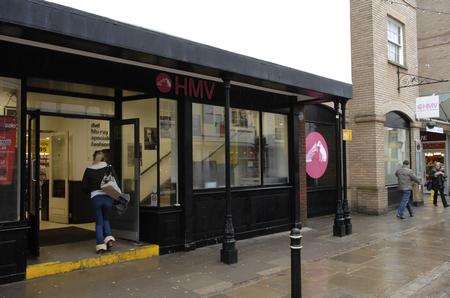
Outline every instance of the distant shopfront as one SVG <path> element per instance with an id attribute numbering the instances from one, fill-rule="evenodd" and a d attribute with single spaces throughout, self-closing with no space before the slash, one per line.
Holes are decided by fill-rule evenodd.
<path id="1" fill-rule="evenodd" d="M 315 132 L 325 139 L 313 141 L 315 148 L 309 159 L 315 164 L 310 170 L 315 180 L 308 178 L 308 186 L 316 187 L 316 198 L 308 198 L 318 215 L 333 212 L 343 188 L 333 177 L 336 161 L 335 146 L 341 141 L 334 123 L 341 121 L 340 114 L 327 107 L 323 115 L 313 119 L 307 106 L 331 101 L 338 107 L 350 98 L 352 86 L 277 66 L 265 67 L 251 59 L 195 44 L 196 49 L 203 52 L 202 59 L 183 48 L 183 57 L 168 58 L 165 50 L 158 54 L 126 49 L 139 43 L 137 39 L 130 40 L 121 47 L 103 40 L 98 36 L 81 40 L 55 33 L 50 29 L 60 23 L 48 23 L 48 31 L 37 31 L 32 23 L 25 27 L 15 19 L 5 22 L 12 14 L 0 15 L 2 32 L 10 32 L 0 36 L 0 155 L 0 251 L 5 255 L 0 272 L 0 283 L 23 279 L 28 256 L 39 257 L 43 221 L 71 224 L 91 222 L 89 200 L 79 187 L 83 169 L 90 163 L 90 157 L 95 150 L 104 150 L 117 172 L 123 190 L 131 194 L 132 201 L 126 215 L 110 219 L 118 236 L 131 240 L 158 244 L 162 253 L 220 242 L 223 236 L 225 207 L 226 134 L 230 137 L 229 157 L 233 223 L 237 239 L 287 230 L 298 220 L 299 207 L 306 204 L 306 170 L 304 142 L 307 134 Z M 39 12 L 53 14 L 53 6 L 38 5 L 31 10 L 29 1 L 23 1 L 25 15 Z M 175 42 L 185 47 L 186 41 L 164 36 L 160 42 L 163 49 L 175 49 Z M 89 16 L 82 21 L 104 28 L 105 20 Z M 226 98 L 230 98 L 230 130 L 225 129 Z M 316 85 L 296 87 L 290 83 L 314 80 Z M 331 192 L 333 199 L 320 201 L 319 191 Z M 72 10 L 66 9 L 67 18 L 79 18 Z M 152 39 L 152 32 L 144 32 L 141 37 Z M 130 30 L 137 34 L 142 31 L 124 26 Z M 12 27 L 29 33 L 18 34 Z M 250 63 L 241 69 L 240 61 Z M 269 74 L 283 74 L 277 79 Z"/>

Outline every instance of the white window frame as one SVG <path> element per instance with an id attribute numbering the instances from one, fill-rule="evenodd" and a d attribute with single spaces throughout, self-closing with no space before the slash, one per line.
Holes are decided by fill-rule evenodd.
<path id="1" fill-rule="evenodd" d="M 387 39 L 388 61 L 391 61 L 390 62 L 404 66 L 405 65 L 404 60 L 405 62 L 404 41 L 404 24 L 391 17 L 388 16 L 387 29 Z M 395 26 L 395 27 L 399 29 L 399 41 L 390 40 L 389 37 L 389 28 L 391 24 Z M 390 50 L 389 49 L 390 45 L 391 45 L 397 48 L 399 53 L 398 57 L 398 61 L 391 59 L 389 54 Z"/>

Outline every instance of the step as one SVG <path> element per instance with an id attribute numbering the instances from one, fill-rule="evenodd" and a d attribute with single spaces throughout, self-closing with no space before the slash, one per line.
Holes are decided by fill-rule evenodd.
<path id="1" fill-rule="evenodd" d="M 55 262 L 51 262 L 29 265 L 27 266 L 26 279 L 30 279 L 69 272 L 77 270 L 92 268 L 114 264 L 136 260 L 144 259 L 159 255 L 159 246 L 151 244 L 124 251 L 114 252 L 98 255 L 94 257 L 85 258 L 74 261 Z"/>

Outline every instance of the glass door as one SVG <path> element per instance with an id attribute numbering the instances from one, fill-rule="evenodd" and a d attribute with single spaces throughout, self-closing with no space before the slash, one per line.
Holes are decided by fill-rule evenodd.
<path id="1" fill-rule="evenodd" d="M 64 133 L 59 133 L 55 134 L 50 137 L 50 150 L 49 193 L 49 220 L 52 222 L 68 224 L 69 222 L 69 180 L 69 132 Z"/>
<path id="2" fill-rule="evenodd" d="M 139 241 L 139 208 L 141 155 L 141 151 L 139 139 L 139 119 L 129 119 L 127 120 L 112 121 L 110 130 L 111 134 L 111 144 L 112 164 L 118 176 L 118 182 L 121 188 L 122 192 L 130 195 L 130 200 L 127 211 L 123 214 L 119 215 L 115 212 L 111 212 L 110 221 L 114 236 L 121 238 L 134 241 Z"/>
<path id="3" fill-rule="evenodd" d="M 30 226 L 28 241 L 30 254 L 35 257 L 39 257 L 39 235 L 40 213 L 40 158 L 39 151 L 40 129 L 40 122 L 39 111 L 28 112 L 27 139 L 27 211 L 26 216 Z"/>

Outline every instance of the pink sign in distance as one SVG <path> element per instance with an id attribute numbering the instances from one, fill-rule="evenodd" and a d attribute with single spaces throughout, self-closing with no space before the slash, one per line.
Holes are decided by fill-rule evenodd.
<path id="1" fill-rule="evenodd" d="M 324 138 L 320 133 L 316 132 L 312 132 L 307 135 L 306 140 L 306 171 L 309 176 L 316 179 L 322 177 L 327 169 L 329 157 L 327 144 Z"/>

